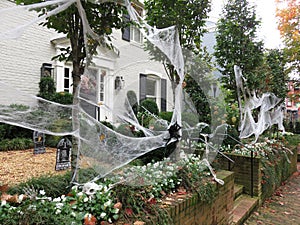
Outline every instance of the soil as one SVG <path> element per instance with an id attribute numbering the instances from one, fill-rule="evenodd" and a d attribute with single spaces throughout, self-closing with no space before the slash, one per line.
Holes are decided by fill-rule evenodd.
<path id="1" fill-rule="evenodd" d="M 66 170 L 60 171 L 55 171 L 56 157 L 56 148 L 46 148 L 46 152 L 42 154 L 34 154 L 34 149 L 11 151 L 4 151 L 0 152 L 0 185 L 7 185 L 11 186 L 18 183 L 26 181 L 33 177 L 38 177 L 42 175 L 53 174 L 61 174 L 66 172 Z"/>

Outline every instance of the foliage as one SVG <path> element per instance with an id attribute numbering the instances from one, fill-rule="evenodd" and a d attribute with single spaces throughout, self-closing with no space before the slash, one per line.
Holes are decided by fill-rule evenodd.
<path id="1" fill-rule="evenodd" d="M 86 55 L 84 40 L 83 22 L 75 4 L 74 4 L 58 14 L 48 17 L 45 22 L 40 23 L 50 29 L 53 29 L 59 33 L 65 34 L 70 40 L 71 45 L 66 48 L 61 48 L 61 54 L 55 57 L 61 61 L 72 61 L 73 69 L 72 73 L 74 82 L 73 93 L 77 93 L 76 92 L 84 66 L 84 62 Z M 125 8 L 114 2 L 96 3 L 92 1 L 80 1 L 85 11 L 90 26 L 95 33 L 101 36 L 102 35 L 106 36 L 109 41 L 110 39 L 109 35 L 112 33 L 112 28 L 120 29 L 126 25 L 122 20 L 122 15 L 124 12 Z M 91 47 L 89 46 L 92 54 L 94 54 L 97 46 L 99 46 L 99 40 L 90 40 Z M 30 4 L 44 1 L 40 0 L 16 0 L 16 4 Z M 39 15 L 43 15 L 47 13 L 47 10 L 42 9 L 38 9 Z"/>
<path id="2" fill-rule="evenodd" d="M 24 138 L 15 138 L 13 139 L 4 139 L 0 141 L 0 151 L 17 150 L 22 150 L 26 149 L 33 148 L 34 144 L 32 139 Z"/>
<path id="3" fill-rule="evenodd" d="M 35 178 L 31 178 L 31 179 L 27 181 L 14 186 L 10 188 L 8 192 L 12 194 L 22 193 L 24 190 L 29 188 L 37 190 L 44 190 L 48 196 L 54 198 L 59 196 L 63 193 L 66 194 L 69 192 L 70 188 L 71 176 L 69 172 L 64 173 L 66 174 L 60 175 L 45 175 Z"/>
<path id="4" fill-rule="evenodd" d="M 262 199 L 264 199 L 271 196 L 275 189 L 280 186 L 281 182 L 287 179 L 291 175 L 293 168 L 296 169 L 294 166 L 291 166 L 290 161 L 291 155 L 295 153 L 295 149 L 291 154 L 290 150 L 285 147 L 289 144 L 290 135 L 285 135 L 283 136 L 280 134 L 277 139 L 272 139 L 264 138 L 263 142 L 252 143 L 254 144 L 237 145 L 233 148 L 230 146 L 222 147 L 222 151 L 228 152 L 241 155 L 248 156 L 253 152 L 254 157 L 259 157 L 262 164 L 261 172 L 262 176 Z M 289 146 L 292 149 L 299 144 L 299 139 L 295 139 L 295 142 L 293 146 Z"/>
<path id="5" fill-rule="evenodd" d="M 164 112 L 160 112 L 159 115 L 160 118 L 169 122 L 171 122 L 172 116 L 173 116 L 173 112 L 169 112 L 165 111 Z"/>
<path id="6" fill-rule="evenodd" d="M 55 83 L 53 78 L 49 76 L 45 77 L 42 77 L 39 83 L 39 92 L 38 96 L 45 99 L 50 100 L 55 93 L 56 92 Z"/>
<path id="7" fill-rule="evenodd" d="M 267 74 L 265 80 L 264 85 L 265 83 L 265 92 L 270 92 L 274 93 L 277 97 L 284 99 L 286 96 L 288 89 L 284 89 L 285 86 L 286 88 L 286 82 L 287 78 L 284 72 L 285 63 L 284 56 L 282 50 L 276 49 L 271 49 L 273 50 L 268 50 L 265 55 L 266 61 L 267 66 L 268 64 L 268 69 Z"/>
<path id="8" fill-rule="evenodd" d="M 214 182 L 211 182 L 210 173 L 206 172 L 206 167 L 199 157 L 192 155 L 186 159 L 173 163 L 168 158 L 162 161 L 141 166 L 125 167 L 121 173 L 117 173 L 96 183 L 90 182 L 83 185 L 73 186 L 71 190 L 68 186 L 70 174 L 59 176 L 47 176 L 35 179 L 19 185 L 8 192 L 18 198 L 17 202 L 7 202 L 2 200 L 0 210 L 0 219 L 1 225 L 8 220 L 11 225 L 24 224 L 82 224 L 84 219 L 88 217 L 95 217 L 98 223 L 105 221 L 111 223 L 117 220 L 121 220 L 122 222 L 133 221 L 137 219 L 154 224 L 172 224 L 171 219 L 165 209 L 160 206 L 160 201 L 169 194 L 179 190 L 184 192 L 191 191 L 197 191 L 201 200 L 205 202 L 211 202 L 216 194 Z M 17 195 L 24 190 L 26 195 Z M 128 185 L 124 185 L 124 181 L 129 181 Z M 61 193 L 69 193 L 62 196 Z M 134 175 L 135 179 L 131 179 Z"/>
<path id="9" fill-rule="evenodd" d="M 62 104 L 72 104 L 73 102 L 73 95 L 67 92 L 61 92 L 57 93 L 56 91 L 54 79 L 51 77 L 43 77 L 39 83 L 39 92 L 38 96 L 47 100 L 55 102 Z"/>
<path id="10" fill-rule="evenodd" d="M 0 124 L 0 141 L 4 139 L 22 138 L 28 138 L 28 139 L 32 138 L 33 133 L 31 130 L 20 127 L 19 127 L 12 125 L 1 123 Z"/>
<path id="11" fill-rule="evenodd" d="M 146 99 L 142 101 L 140 105 L 139 110 L 141 113 L 145 113 L 146 110 L 150 112 L 152 114 L 157 115 L 159 114 L 159 110 L 157 105 L 155 101 L 151 99 Z"/>
<path id="12" fill-rule="evenodd" d="M 295 0 L 276 0 L 277 4 L 276 16 L 279 20 L 278 28 L 283 39 L 285 46 L 284 50 L 286 61 L 287 59 L 288 65 L 287 63 L 288 68 L 287 73 L 294 70 L 300 72 L 300 57 L 299 53 L 300 49 L 300 35 L 299 31 L 300 27 L 300 14 L 299 1 Z"/>
<path id="13" fill-rule="evenodd" d="M 164 28 L 175 25 L 178 31 L 179 39 L 180 43 L 183 48 L 193 52 L 198 55 L 202 52 L 201 43 L 201 38 L 205 31 L 205 23 L 209 13 L 210 9 L 210 1 L 206 0 L 201 0 L 191 1 L 187 0 L 181 1 L 168 1 L 160 0 L 156 1 L 148 0 L 144 2 L 146 12 L 147 10 L 146 18 L 147 22 L 152 26 L 156 26 L 158 28 Z M 165 66 L 167 74 L 174 87 L 176 82 L 177 84 L 179 80 L 178 75 L 175 70 L 173 65 L 168 62 L 162 62 Z M 159 52 L 155 48 L 147 47 L 151 55 L 158 59 L 162 59 Z"/>
<path id="14" fill-rule="evenodd" d="M 231 98 L 236 99 L 236 86 L 234 70 L 233 69 L 234 65 L 238 65 L 242 69 L 244 77 L 246 78 L 246 85 L 250 91 L 257 89 L 261 82 L 260 71 L 255 70 L 261 65 L 263 59 L 263 43 L 260 41 L 256 41 L 256 32 L 261 22 L 256 19 L 255 8 L 249 5 L 248 0 L 230 0 L 225 6 L 223 10 L 222 15 L 217 24 L 216 43 L 214 54 L 217 62 L 221 68 L 220 71 L 223 75 L 222 79 L 226 89 L 232 90 Z"/>
<path id="15" fill-rule="evenodd" d="M 185 79 L 186 85 L 185 89 L 192 101 L 193 102 L 199 116 L 198 120 L 197 118 L 197 122 L 199 121 L 207 123 L 210 123 L 211 118 L 210 113 L 210 105 L 208 99 L 205 94 L 204 90 L 202 90 L 202 89 L 192 77 L 188 76 L 187 75 Z"/>
<path id="16" fill-rule="evenodd" d="M 68 105 L 73 103 L 73 95 L 71 93 L 65 92 L 57 92 L 52 96 L 51 101 L 52 101 L 62 104 Z"/>

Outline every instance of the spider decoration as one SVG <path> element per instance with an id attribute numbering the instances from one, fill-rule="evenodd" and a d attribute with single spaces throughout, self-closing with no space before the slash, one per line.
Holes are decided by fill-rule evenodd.
<path id="1" fill-rule="evenodd" d="M 168 144 L 172 139 L 173 138 L 175 138 L 177 143 L 177 141 L 178 141 L 181 136 L 179 133 L 179 131 L 181 128 L 180 124 L 179 126 L 177 122 L 177 120 L 174 124 L 169 127 L 168 131 L 169 131 L 170 136 L 167 140 L 166 138 L 166 147 Z"/>

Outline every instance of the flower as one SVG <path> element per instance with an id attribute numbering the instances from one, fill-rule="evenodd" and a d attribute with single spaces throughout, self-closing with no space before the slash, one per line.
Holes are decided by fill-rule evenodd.
<path id="1" fill-rule="evenodd" d="M 44 196 L 45 195 L 45 191 L 44 190 L 40 190 L 39 193 L 40 195 Z"/>
<path id="2" fill-rule="evenodd" d="M 104 218 L 107 214 L 104 212 L 103 211 L 100 215 L 101 218 Z"/>

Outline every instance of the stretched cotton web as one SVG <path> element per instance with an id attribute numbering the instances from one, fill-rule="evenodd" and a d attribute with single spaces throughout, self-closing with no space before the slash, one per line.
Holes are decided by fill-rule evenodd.
<path id="1" fill-rule="evenodd" d="M 260 96 L 257 96 L 256 92 L 249 93 L 249 92 L 244 85 L 244 79 L 241 68 L 237 66 L 234 66 L 234 70 L 235 74 L 240 108 L 240 124 L 239 128 L 240 132 L 240 138 L 247 138 L 253 135 L 255 136 L 254 142 L 256 142 L 261 134 L 266 130 L 272 126 L 277 124 L 279 130 L 284 131 L 283 120 L 284 116 L 283 111 L 284 107 L 280 98 L 279 98 L 272 93 L 264 93 Z M 258 110 L 258 114 L 256 117 L 253 111 Z"/>
<path id="2" fill-rule="evenodd" d="M 117 47 L 110 49 L 105 48 L 106 38 L 95 34 L 89 24 L 80 1 L 59 0 L 25 6 L 21 6 L 5 9 L 0 11 L 1 18 L 8 19 L 13 17 L 7 15 L 17 10 L 24 11 L 51 6 L 53 9 L 40 18 L 33 10 L 28 14 L 28 18 L 21 20 L 24 24 L 17 24 L 14 28 L 6 27 L 1 23 L 0 38 L 4 47 L 12 40 L 15 48 L 22 49 L 22 42 L 29 38 L 31 26 L 68 8 L 71 4 L 75 4 L 83 22 L 87 55 L 84 72 L 76 94 L 78 101 L 69 106 L 59 104 L 39 98 L 34 95 L 38 90 L 26 90 L 26 85 L 18 85 L 21 79 L 27 80 L 22 74 L 7 77 L 0 82 L 1 103 L 0 121 L 53 135 L 62 136 L 71 135 L 78 140 L 78 152 L 77 169 L 91 169 L 95 172 L 86 174 L 85 180 L 97 179 L 103 177 L 137 158 L 157 149 L 165 148 L 169 144 L 176 142 L 176 150 L 168 157 L 177 160 L 192 152 L 195 143 L 202 142 L 206 144 L 203 156 L 203 161 L 211 170 L 210 163 L 218 153 L 219 147 L 226 131 L 226 125 L 222 124 L 223 110 L 223 103 L 222 95 L 214 96 L 210 86 L 215 82 L 210 69 L 194 55 L 188 51 L 183 53 L 180 45 L 176 26 L 160 29 L 147 25 L 138 15 L 128 1 L 122 2 L 126 7 L 131 18 L 139 27 L 134 28 L 139 30 L 147 40 L 147 49 L 156 49 L 157 57 L 150 56 L 141 46 L 136 47 L 139 54 L 130 54 L 131 43 L 120 44 L 116 39 L 112 44 Z M 163 76 L 164 67 L 162 63 L 168 63 L 173 65 L 180 79 L 173 86 L 167 85 L 167 96 L 173 96 L 173 98 L 161 96 L 158 102 L 165 102 L 169 109 L 173 111 L 171 123 L 145 110 L 152 117 L 147 126 L 138 119 L 135 106 L 143 99 L 136 98 L 136 103 L 128 96 L 141 87 L 141 81 L 136 79 L 132 74 L 150 74 L 154 80 Z M 199 120 L 196 108 L 183 87 L 185 74 L 189 74 L 202 89 L 210 104 L 211 112 L 215 106 L 219 110 L 218 114 L 211 113 L 211 121 L 210 125 Z M 103 57 L 110 58 L 112 62 L 110 70 L 96 70 Z M 99 45 L 95 57 L 91 52 L 89 40 L 97 41 Z M 25 54 L 33 60 L 37 60 L 34 53 L 29 48 Z M 17 57 L 10 48 L 6 54 L 11 57 Z M 146 83 L 142 88 L 149 89 L 157 87 Z M 108 94 L 105 99 L 101 94 L 104 89 Z M 98 4 L 106 1 L 91 1 Z M 10 86 L 16 84 L 16 89 Z M 208 127 L 209 132 L 203 130 Z M 134 173 L 131 177 L 135 177 Z"/>

